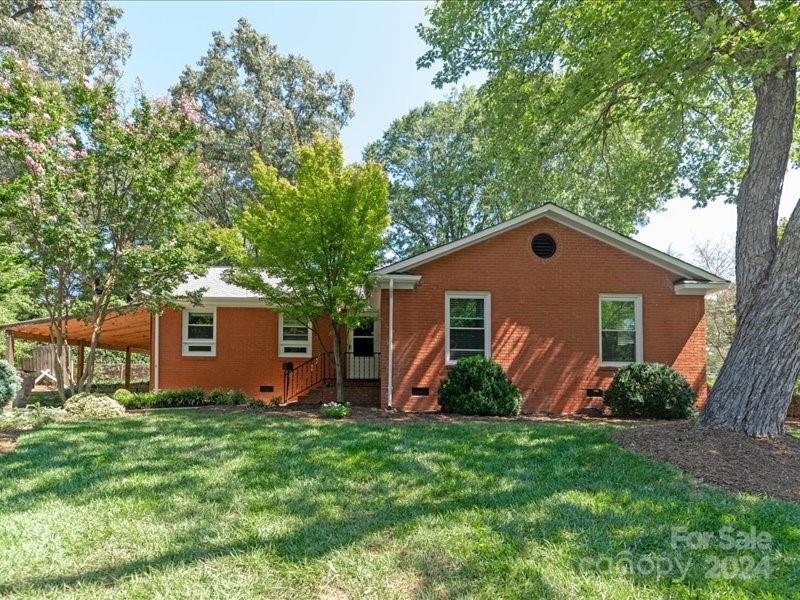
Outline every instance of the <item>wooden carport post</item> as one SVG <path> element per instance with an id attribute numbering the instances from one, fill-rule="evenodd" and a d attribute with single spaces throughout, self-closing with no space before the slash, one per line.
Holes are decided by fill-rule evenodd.
<path id="1" fill-rule="evenodd" d="M 15 366 L 14 349 L 14 336 L 13 331 L 9 330 L 5 330 L 6 340 L 6 360 L 12 367 Z"/>
<path id="2" fill-rule="evenodd" d="M 128 345 L 125 350 L 125 355 L 124 378 L 124 385 L 125 389 L 130 390 L 131 374 L 131 349 Z"/>

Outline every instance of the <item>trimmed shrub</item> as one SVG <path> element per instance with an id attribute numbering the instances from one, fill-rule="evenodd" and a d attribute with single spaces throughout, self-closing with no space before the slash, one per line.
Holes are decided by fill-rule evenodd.
<path id="1" fill-rule="evenodd" d="M 243 405 L 247 403 L 248 399 L 246 395 L 241 390 L 227 389 L 215 389 L 208 393 L 206 401 L 207 404 L 216 405 Z"/>
<path id="2" fill-rule="evenodd" d="M 657 363 L 635 363 L 619 370 L 615 375 L 611 385 L 604 395 L 604 403 L 610 407 L 613 415 L 621 417 L 671 419 L 689 418 L 694 412 L 695 394 L 684 377 L 668 365 Z"/>
<path id="3" fill-rule="evenodd" d="M 75 395 L 66 400 L 64 406 L 64 410 L 72 416 L 83 418 L 111 418 L 125 415 L 125 407 L 115 400 L 108 396 L 83 392 Z"/>
<path id="4" fill-rule="evenodd" d="M 500 365 L 482 356 L 472 356 L 458 360 L 455 366 L 451 368 L 448 377 L 441 385 L 438 392 L 438 399 L 442 412 L 469 415 L 494 416 L 514 416 L 520 414 L 521 402 L 521 395 L 518 389 L 508 378 Z"/>
<path id="5" fill-rule="evenodd" d="M 321 415 L 325 418 L 340 419 L 349 416 L 351 413 L 351 408 L 346 404 L 342 404 L 335 402 L 331 402 L 326 404 L 321 405 L 320 411 Z"/>
<path id="6" fill-rule="evenodd" d="M 1 407 L 16 397 L 22 387 L 22 379 L 19 375 L 14 367 L 5 360 L 0 360 L 0 407 Z"/>
<path id="7" fill-rule="evenodd" d="M 118 388 L 113 394 L 113 398 L 124 405 L 126 401 L 131 401 L 134 397 L 134 393 L 124 388 Z"/>

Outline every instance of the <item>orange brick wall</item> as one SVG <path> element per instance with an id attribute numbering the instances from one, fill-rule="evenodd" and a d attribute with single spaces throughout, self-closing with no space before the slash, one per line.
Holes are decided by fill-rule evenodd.
<path id="1" fill-rule="evenodd" d="M 216 357 L 182 357 L 182 313 L 178 310 L 165 310 L 160 318 L 159 389 L 179 389 L 188 387 L 238 389 L 252 397 L 267 400 L 283 394 L 283 362 L 291 361 L 296 366 L 309 359 L 301 357 L 283 358 L 278 356 L 278 314 L 265 308 L 255 307 L 217 307 L 217 340 Z M 329 330 L 325 323 L 320 327 L 326 348 L 331 349 Z M 312 356 L 323 351 L 317 336 L 312 333 Z M 263 385 L 272 385 L 275 391 L 261 393 L 258 388 Z"/>
<path id="2" fill-rule="evenodd" d="M 523 394 L 523 412 L 573 413 L 589 404 L 585 389 L 608 387 L 615 369 L 599 367 L 599 295 L 603 293 L 642 294 L 644 360 L 670 364 L 683 373 L 703 403 L 706 393 L 704 296 L 675 296 L 672 285 L 677 276 L 659 267 L 553 221 L 543 218 L 419 267 L 411 271 L 423 277 L 415 290 L 394 290 L 394 364 L 393 407 L 402 410 L 436 410 L 436 389 L 446 374 L 444 350 L 444 313 L 445 291 L 490 291 L 492 358 L 500 363 Z M 388 324 L 388 290 L 381 292 L 381 338 L 382 406 L 387 404 Z M 559 246 L 555 256 L 547 260 L 538 259 L 530 250 L 531 237 L 543 231 L 553 236 Z M 411 387 L 430 387 L 430 397 L 411 397 Z"/>

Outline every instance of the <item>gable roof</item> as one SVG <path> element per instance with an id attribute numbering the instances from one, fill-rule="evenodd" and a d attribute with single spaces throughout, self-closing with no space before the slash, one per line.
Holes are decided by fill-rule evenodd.
<path id="1" fill-rule="evenodd" d="M 401 273 L 496 236 L 507 231 L 545 217 L 610 245 L 665 269 L 677 275 L 680 279 L 717 288 L 726 286 L 729 281 L 714 274 L 635 240 L 617 233 L 563 208 L 553 203 L 548 203 L 511 219 L 465 237 L 391 264 L 376 271 L 377 275 L 388 275 Z"/>

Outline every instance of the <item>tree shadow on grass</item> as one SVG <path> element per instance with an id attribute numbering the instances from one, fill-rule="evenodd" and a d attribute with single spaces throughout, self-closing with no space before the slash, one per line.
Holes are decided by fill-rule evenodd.
<path id="1" fill-rule="evenodd" d="M 719 582 L 702 577 L 705 553 L 671 546 L 672 527 L 713 533 L 728 524 L 738 530 L 770 531 L 774 541 L 769 554 L 777 559 L 778 591 L 795 589 L 800 549 L 800 515 L 777 502 L 693 487 L 679 472 L 618 449 L 602 427 L 520 423 L 392 425 L 335 424 L 244 415 L 164 414 L 102 423 L 70 423 L 35 432 L 13 454 L 0 459 L 0 515 L 53 497 L 77 506 L 110 494 L 120 498 L 157 501 L 151 518 L 181 520 L 193 524 L 173 540 L 174 549 L 79 573 L 21 577 L 0 586 L 0 594 L 30 588 L 42 590 L 116 581 L 131 575 L 237 554 L 264 552 L 289 563 L 324 560 L 338 551 L 383 539 L 395 545 L 419 578 L 419 594 L 442 590 L 459 596 L 475 589 L 502 591 L 504 586 L 544 598 L 555 594 L 546 577 L 547 564 L 532 564 L 530 558 L 548 547 L 556 549 L 576 577 L 606 577 L 595 558 L 629 552 L 635 555 L 698 559 L 689 581 L 695 590 L 716 590 Z M 244 528 L 229 540 L 217 541 L 217 520 L 236 498 L 244 517 L 284 520 L 295 525 L 269 536 Z M 656 587 L 670 585 L 650 573 L 611 573 L 631 586 Z M 451 539 L 455 528 L 469 532 L 450 548 L 435 550 L 439 540 Z M 759 581 L 730 583 L 741 593 L 756 591 Z M 193 498 L 190 506 L 172 504 L 170 497 L 180 494 Z M 201 504 L 215 508 L 208 516 L 196 510 Z M 434 548 L 414 550 L 416 539 Z M 477 550 L 468 548 L 482 535 Z"/>

